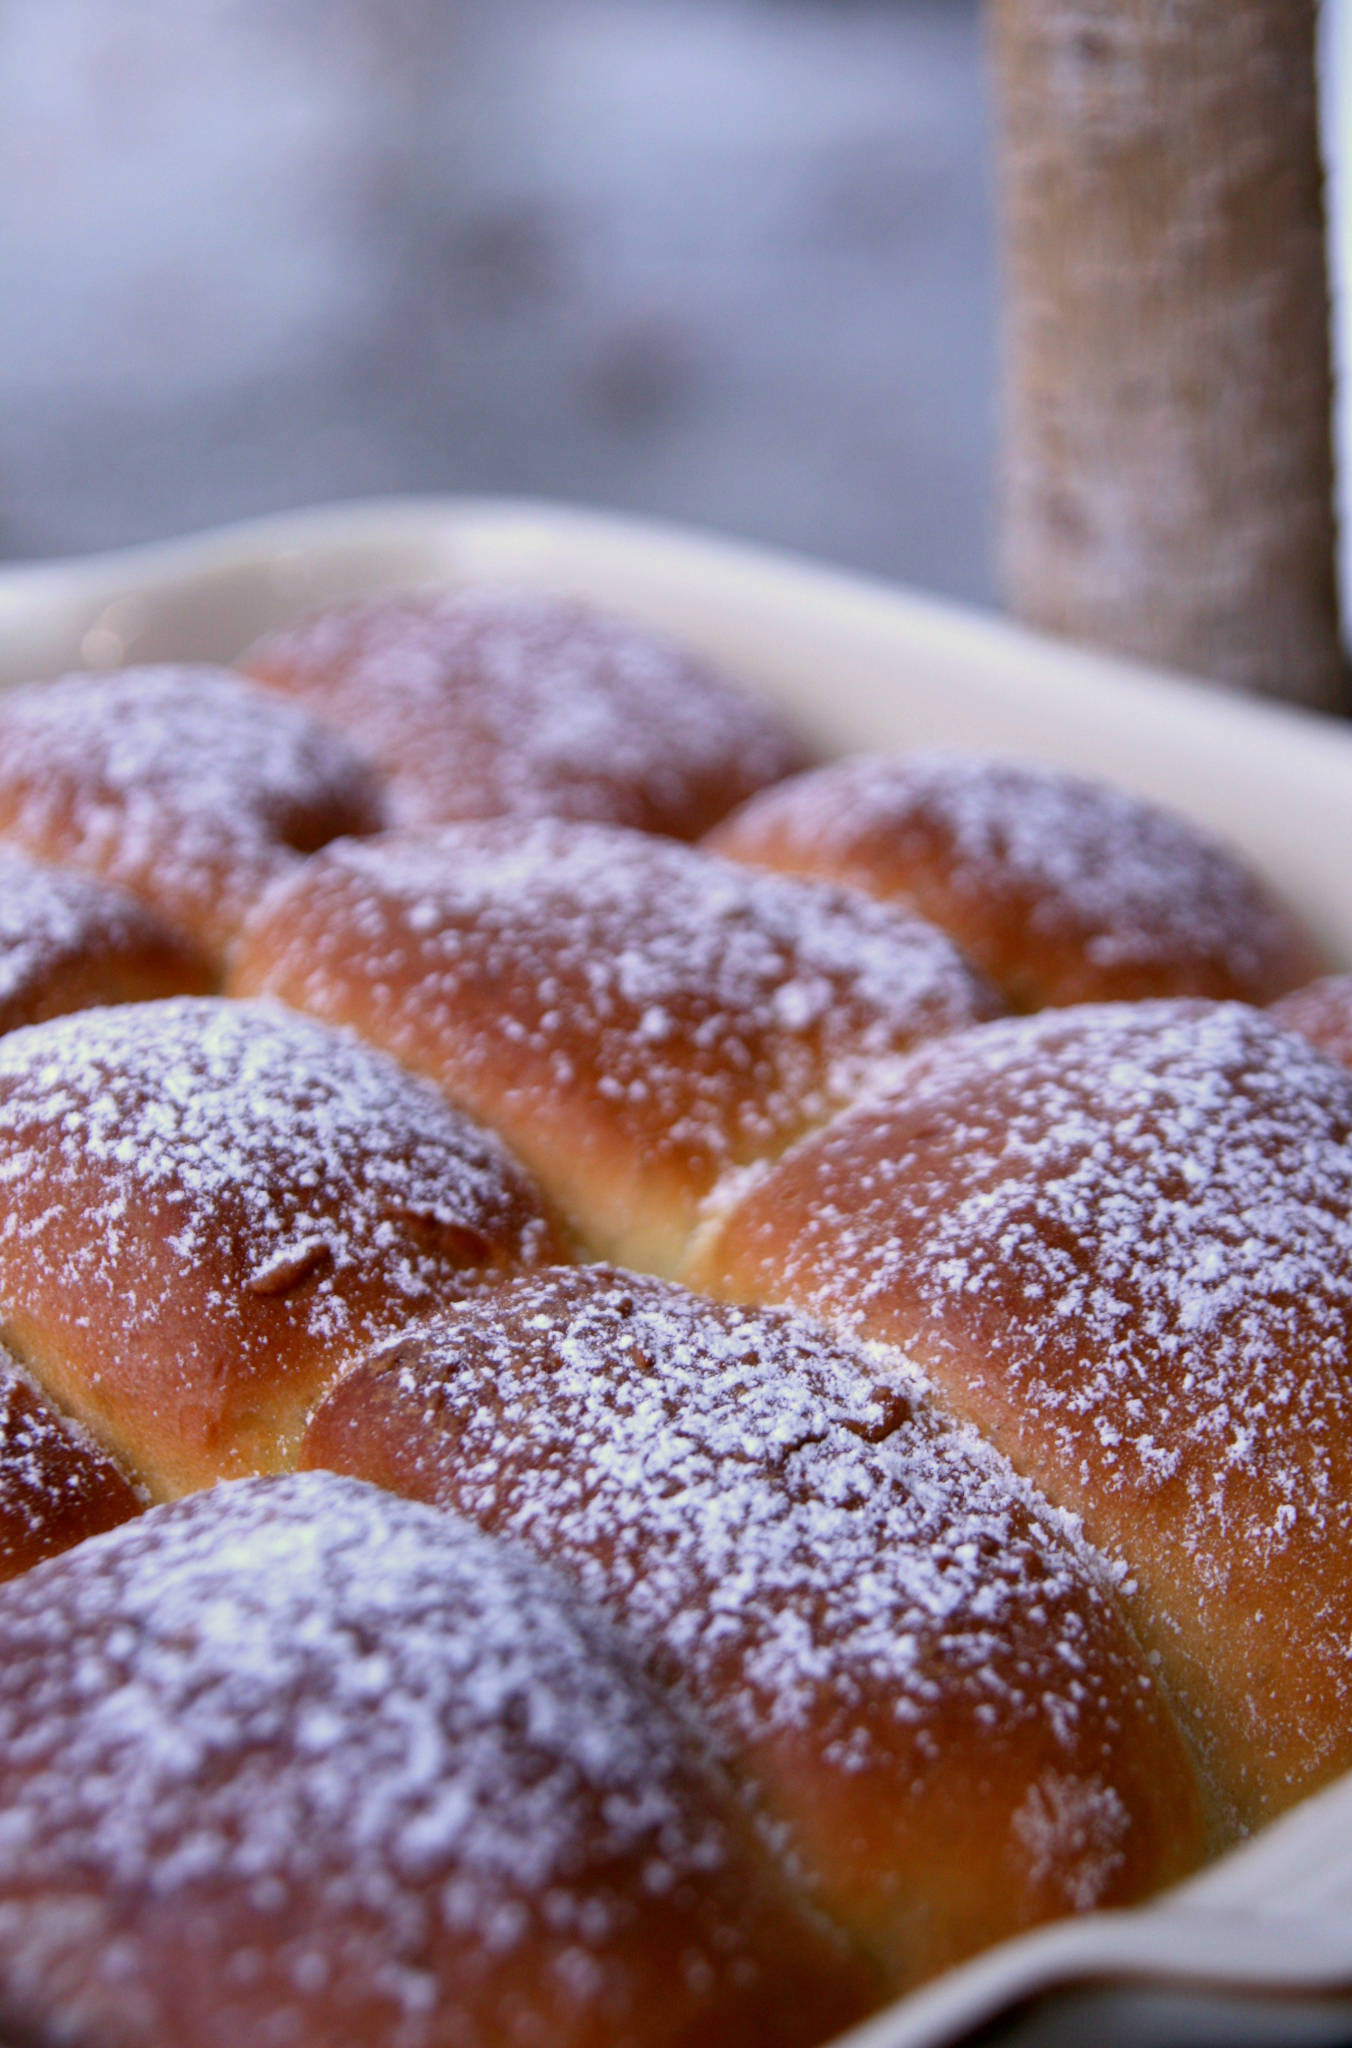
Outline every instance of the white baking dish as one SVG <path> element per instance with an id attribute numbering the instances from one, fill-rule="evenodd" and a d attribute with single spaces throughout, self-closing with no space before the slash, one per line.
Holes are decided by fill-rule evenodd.
<path id="1" fill-rule="evenodd" d="M 198 539 L 0 573 L 0 685 L 141 659 L 229 659 L 261 631 L 327 602 L 374 588 L 491 579 L 585 594 L 675 633 L 786 703 L 810 734 L 832 750 L 940 742 L 975 744 L 1096 771 L 1192 814 L 1243 847 L 1320 934 L 1336 963 L 1352 967 L 1352 729 L 1070 648 L 959 609 L 745 546 L 576 511 L 496 501 L 449 500 L 359 505 L 261 521 Z M 1082 1989 L 1076 2002 L 1043 2007 L 1018 2031 L 1019 2042 L 1163 2040 L 1329 2041 L 1352 2038 L 1352 1776 L 1152 1908 L 1060 1924 L 993 1951 L 883 2014 L 850 2037 L 850 2048 L 935 2048 L 1019 2001 L 1054 1986 L 1167 1986 L 1148 2006 L 1122 1989 Z"/>

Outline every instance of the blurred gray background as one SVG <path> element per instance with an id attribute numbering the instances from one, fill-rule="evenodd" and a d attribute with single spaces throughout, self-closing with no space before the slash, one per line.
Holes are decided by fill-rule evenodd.
<path id="1" fill-rule="evenodd" d="M 99 548 L 277 508 L 375 492 L 442 490 L 531 494 L 643 511 L 790 546 L 968 598 L 990 597 L 994 279 L 987 118 L 975 0 L 7 0 L 0 7 L 0 555 L 22 557 Z"/>

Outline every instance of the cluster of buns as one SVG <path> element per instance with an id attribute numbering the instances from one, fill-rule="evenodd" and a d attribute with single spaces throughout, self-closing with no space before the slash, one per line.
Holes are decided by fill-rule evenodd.
<path id="1" fill-rule="evenodd" d="M 810 2048 L 980 1947 L 1059 1914 L 1137 1901 L 1352 1764 L 1352 989 L 1234 854 L 1133 797 L 1045 770 L 941 753 L 813 767 L 774 714 L 670 646 L 573 603 L 490 592 L 369 602 L 270 637 L 227 670 L 150 669 L 36 685 L 0 699 L 0 2021 L 34 2044 L 420 2048 Z"/>

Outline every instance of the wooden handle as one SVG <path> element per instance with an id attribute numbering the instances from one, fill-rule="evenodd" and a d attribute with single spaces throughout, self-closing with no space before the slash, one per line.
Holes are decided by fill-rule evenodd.
<path id="1" fill-rule="evenodd" d="M 1330 411 L 1331 384 L 1322 179 L 1318 150 L 1313 0 L 989 0 L 999 119 L 1006 293 L 1004 568 L 1015 612 L 1047 629 L 1330 710 L 1346 706 L 1346 668 L 1338 636 Z"/>

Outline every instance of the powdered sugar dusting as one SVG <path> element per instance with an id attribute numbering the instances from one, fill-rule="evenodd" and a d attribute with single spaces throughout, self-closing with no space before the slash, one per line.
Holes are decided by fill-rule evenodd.
<path id="1" fill-rule="evenodd" d="M 31 862 L 11 849 L 0 849 L 0 1012 L 28 997 L 53 965 L 82 951 L 93 940 L 132 943 L 145 927 L 145 918 L 132 899 L 81 876 Z"/>
<path id="2" fill-rule="evenodd" d="M 22 1978 L 56 1901 L 81 1902 L 89 1924 L 64 1928 L 90 1954 L 116 1950 L 133 1981 L 166 1972 L 164 1913 L 191 1927 L 194 1899 L 210 1901 L 216 1956 L 202 1996 L 231 2000 L 230 1954 L 252 1942 L 272 1976 L 278 1951 L 294 1976 L 293 2017 L 315 1992 L 335 1977 L 356 1997 L 385 2003 L 391 2042 L 461 2038 L 426 2015 L 475 1983 L 462 1958 L 477 1947 L 488 1966 L 541 1939 L 575 1958 L 605 1958 L 643 1901 L 702 1883 L 729 1861 L 729 1841 L 672 1720 L 625 1668 L 613 1642 L 538 1565 L 448 1516 L 327 1474 L 229 1485 L 151 1514 L 8 1587 L 0 1596 L 0 1949 Z"/>
<path id="3" fill-rule="evenodd" d="M 202 667 L 129 669 L 109 676 L 78 675 L 7 693 L 0 705 L 0 829 L 38 853 L 118 880 L 213 943 L 222 943 L 263 881 L 339 832 L 375 830 L 382 818 L 371 773 L 342 739 L 303 712 L 228 671 Z"/>
<path id="4" fill-rule="evenodd" d="M 447 1503 L 565 1565 L 590 1597 L 616 1614 L 667 1682 L 689 1691 L 738 1751 L 805 1734 L 823 1772 L 876 1771 L 898 1756 L 907 1799 L 953 1749 L 996 1755 L 1020 1727 L 1037 1726 L 1068 1770 L 1089 1725 L 1101 1736 L 1104 1698 L 1125 1695 L 1141 1682 L 1135 1656 L 1072 1533 L 979 1437 L 936 1415 L 898 1353 L 874 1358 L 796 1317 L 723 1308 L 663 1282 L 591 1267 L 523 1278 L 409 1336 L 334 1392 L 303 1454 Z"/>
<path id="5" fill-rule="evenodd" d="M 164 994 L 169 992 L 174 961 L 169 935 L 131 895 L 89 876 L 32 861 L 13 848 L 0 847 L 0 1029 L 70 1006 L 59 999 L 64 976 L 94 960 L 115 982 L 121 958 L 158 950 Z M 180 959 L 181 985 L 192 977 L 192 969 Z"/>
<path id="6" fill-rule="evenodd" d="M 1068 1462 L 1083 1434 L 1137 1486 L 1153 1491 L 1178 1469 L 1182 1447 L 1206 1443 L 1220 1460 L 1217 1478 L 1198 1481 L 1189 1503 L 1189 1526 L 1226 1523 L 1225 1471 L 1262 1475 L 1264 1516 L 1229 1531 L 1230 1542 L 1278 1553 L 1297 1519 L 1332 1529 L 1352 1513 L 1339 1479 L 1352 1406 L 1352 1083 L 1318 1055 L 1243 1005 L 1157 1004 L 1095 1008 L 993 1025 L 917 1058 L 896 1101 L 903 1121 L 893 1150 L 870 1147 L 866 1176 L 848 1166 L 855 1132 L 846 1120 L 821 1143 L 824 1204 L 800 1253 L 804 1271 L 820 1262 L 822 1291 L 835 1291 L 848 1272 L 862 1315 L 901 1279 L 943 1324 L 945 1303 L 976 1302 L 995 1285 L 1020 1308 L 1000 1347 L 1004 1369 L 1062 1441 Z M 929 1159 L 925 1120 L 942 1118 L 942 1161 Z M 1058 1346 L 1069 1343 L 1077 1364 L 1063 1379 Z"/>
<path id="7" fill-rule="evenodd" d="M 805 1143 L 755 1189 L 717 1254 L 723 1286 L 809 1306 L 912 1349 L 958 1408 L 991 1433 L 1054 1497 L 1083 1513 L 1088 1534 L 1126 1564 L 1138 1623 L 1161 1653 L 1242 1807 L 1259 1816 L 1351 1762 L 1352 1612 L 1345 1561 L 1352 1536 L 1352 1076 L 1245 1005 L 1162 1002 L 1061 1011 L 982 1027 L 917 1052 L 903 1086 Z"/>
<path id="8" fill-rule="evenodd" d="M 582 1103 L 650 1169 L 678 1163 L 700 1195 L 725 1168 L 779 1150 L 805 1127 L 882 1079 L 917 1040 L 992 1013 L 998 1001 L 940 932 L 907 914 L 825 885 L 760 874 L 679 845 L 604 827 L 500 822 L 332 846 L 266 903 L 241 948 L 237 977 L 245 990 L 273 993 L 319 1014 L 350 1020 L 490 1121 L 500 1121 L 543 1178 L 547 1171 L 530 1145 L 559 1102 Z"/>
<path id="9" fill-rule="evenodd" d="M 775 710 L 740 691 L 670 641 L 575 602 L 508 589 L 484 588 L 460 593 L 388 598 L 327 614 L 261 642 L 242 659 L 245 669 L 299 696 L 355 736 L 390 775 L 394 818 L 403 825 L 499 815 L 591 819 L 694 838 L 751 791 L 805 764 L 804 753 Z"/>
<path id="10" fill-rule="evenodd" d="M 1049 1770 L 1031 1786 L 1012 1823 L 1013 1833 L 1027 1852 L 1032 1879 L 1059 1884 L 1072 1911 L 1090 1910 L 1097 1902 L 1122 1858 L 1124 1840 L 1130 1830 L 1130 1817 L 1116 1791 L 1109 1786 Z"/>
<path id="11" fill-rule="evenodd" d="M 441 1299 L 462 1266 L 538 1256 L 550 1239 L 529 1184 L 499 1142 L 450 1110 L 434 1090 L 351 1037 L 266 1005 L 180 999 L 96 1011 L 11 1033 L 0 1041 L 0 1266 L 11 1311 L 53 1284 L 95 1316 L 117 1302 L 117 1323 L 130 1329 L 155 1320 L 163 1261 L 194 1276 L 204 1320 L 181 1319 L 179 1364 L 186 1382 L 199 1367 L 213 1380 L 225 1333 L 242 1345 L 249 1301 L 300 1276 L 311 1283 L 293 1299 L 306 1332 L 323 1343 L 372 1332 Z M 361 1288 L 377 1275 L 386 1305 L 378 1315 Z"/>
<path id="12" fill-rule="evenodd" d="M 727 830 L 728 846 L 754 859 L 758 848 L 882 892 L 913 889 L 918 907 L 943 921 L 939 892 L 962 923 L 961 934 L 998 979 L 997 959 L 978 949 L 978 934 L 994 955 L 1047 946 L 1070 948 L 1083 965 L 1059 968 L 1070 984 L 1051 998 L 1073 1001 L 1089 993 L 1242 995 L 1262 1002 L 1296 977 L 1297 958 L 1309 965 L 1295 927 L 1238 856 L 1181 818 L 1110 785 L 1040 766 L 935 749 L 898 758 L 862 757 L 834 764 L 758 798 Z M 1036 960 L 1026 959 L 1022 972 L 1036 976 Z"/>
<path id="13" fill-rule="evenodd" d="M 27 1567 L 41 1557 L 138 1512 L 142 1503 L 102 1449 L 69 1419 L 52 1408 L 29 1378 L 0 1352 L 0 1580 Z"/>

